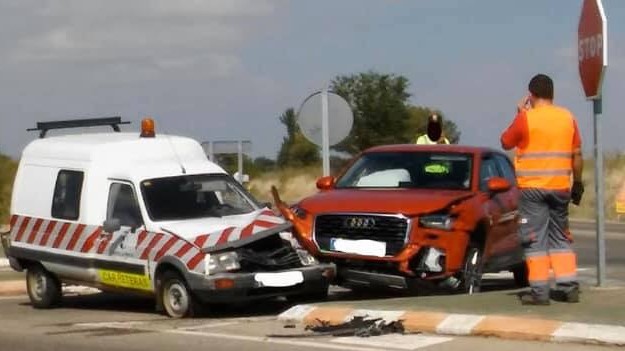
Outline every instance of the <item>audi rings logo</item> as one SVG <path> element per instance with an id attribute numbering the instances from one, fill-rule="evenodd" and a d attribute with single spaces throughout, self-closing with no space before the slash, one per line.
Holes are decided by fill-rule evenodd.
<path id="1" fill-rule="evenodd" d="M 366 229 L 375 227 L 376 223 L 376 219 L 369 217 L 349 217 L 344 221 L 345 226 L 351 228 Z"/>

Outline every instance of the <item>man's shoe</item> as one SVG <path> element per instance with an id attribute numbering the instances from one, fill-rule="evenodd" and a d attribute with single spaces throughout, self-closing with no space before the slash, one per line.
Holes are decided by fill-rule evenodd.
<path id="1" fill-rule="evenodd" d="M 566 302 L 571 303 L 579 303 L 579 292 L 580 294 L 579 288 L 575 288 L 565 293 L 566 298 Z"/>
<path id="2" fill-rule="evenodd" d="M 570 303 L 578 303 L 580 300 L 579 296 L 580 292 L 579 288 L 575 287 L 568 290 L 555 290 L 550 293 L 551 297 L 554 301 Z"/>
<path id="3" fill-rule="evenodd" d="M 545 306 L 550 305 L 550 301 L 549 299 L 545 299 L 539 298 L 530 294 L 520 296 L 521 304 L 524 305 Z"/>

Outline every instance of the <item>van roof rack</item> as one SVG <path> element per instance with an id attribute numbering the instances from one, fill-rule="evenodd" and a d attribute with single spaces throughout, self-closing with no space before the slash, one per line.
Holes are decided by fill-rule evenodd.
<path id="1" fill-rule="evenodd" d="M 40 131 L 40 138 L 44 138 L 49 130 L 90 127 L 103 126 L 111 126 L 115 132 L 120 132 L 119 125 L 132 123 L 129 121 L 122 121 L 120 116 L 114 117 L 92 118 L 84 119 L 64 120 L 60 121 L 38 122 L 36 128 L 30 128 L 26 131 Z"/>

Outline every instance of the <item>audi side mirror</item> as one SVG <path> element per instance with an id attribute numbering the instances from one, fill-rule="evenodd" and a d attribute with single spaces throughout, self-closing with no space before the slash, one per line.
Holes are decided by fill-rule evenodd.
<path id="1" fill-rule="evenodd" d="M 332 176 L 325 176 L 320 178 L 319 178 L 316 183 L 316 187 L 320 190 L 327 190 L 331 189 L 334 185 L 336 179 Z"/>
<path id="2" fill-rule="evenodd" d="M 487 187 L 490 192 L 495 193 L 504 192 L 510 189 L 511 188 L 511 184 L 510 183 L 507 179 L 500 177 L 493 177 L 488 180 Z"/>

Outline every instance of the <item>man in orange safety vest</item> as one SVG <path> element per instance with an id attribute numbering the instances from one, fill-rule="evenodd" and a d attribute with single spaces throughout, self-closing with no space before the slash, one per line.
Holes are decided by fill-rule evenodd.
<path id="1" fill-rule="evenodd" d="M 520 101 L 515 119 L 501 136 L 502 147 L 507 150 L 516 148 L 515 163 L 518 184 L 521 194 L 519 205 L 521 240 L 524 244 L 531 293 L 521 297 L 522 304 L 532 305 L 550 305 L 550 299 L 567 302 L 579 302 L 579 286 L 577 280 L 576 256 L 571 247 L 572 239 L 569 230 L 568 207 L 570 202 L 578 205 L 584 191 L 582 180 L 582 172 L 581 139 L 576 120 L 570 111 L 553 103 L 554 89 L 552 79 L 543 74 L 538 74 L 529 81 L 529 95 Z M 553 271 L 556 285 L 554 291 L 550 290 L 550 267 Z"/>

